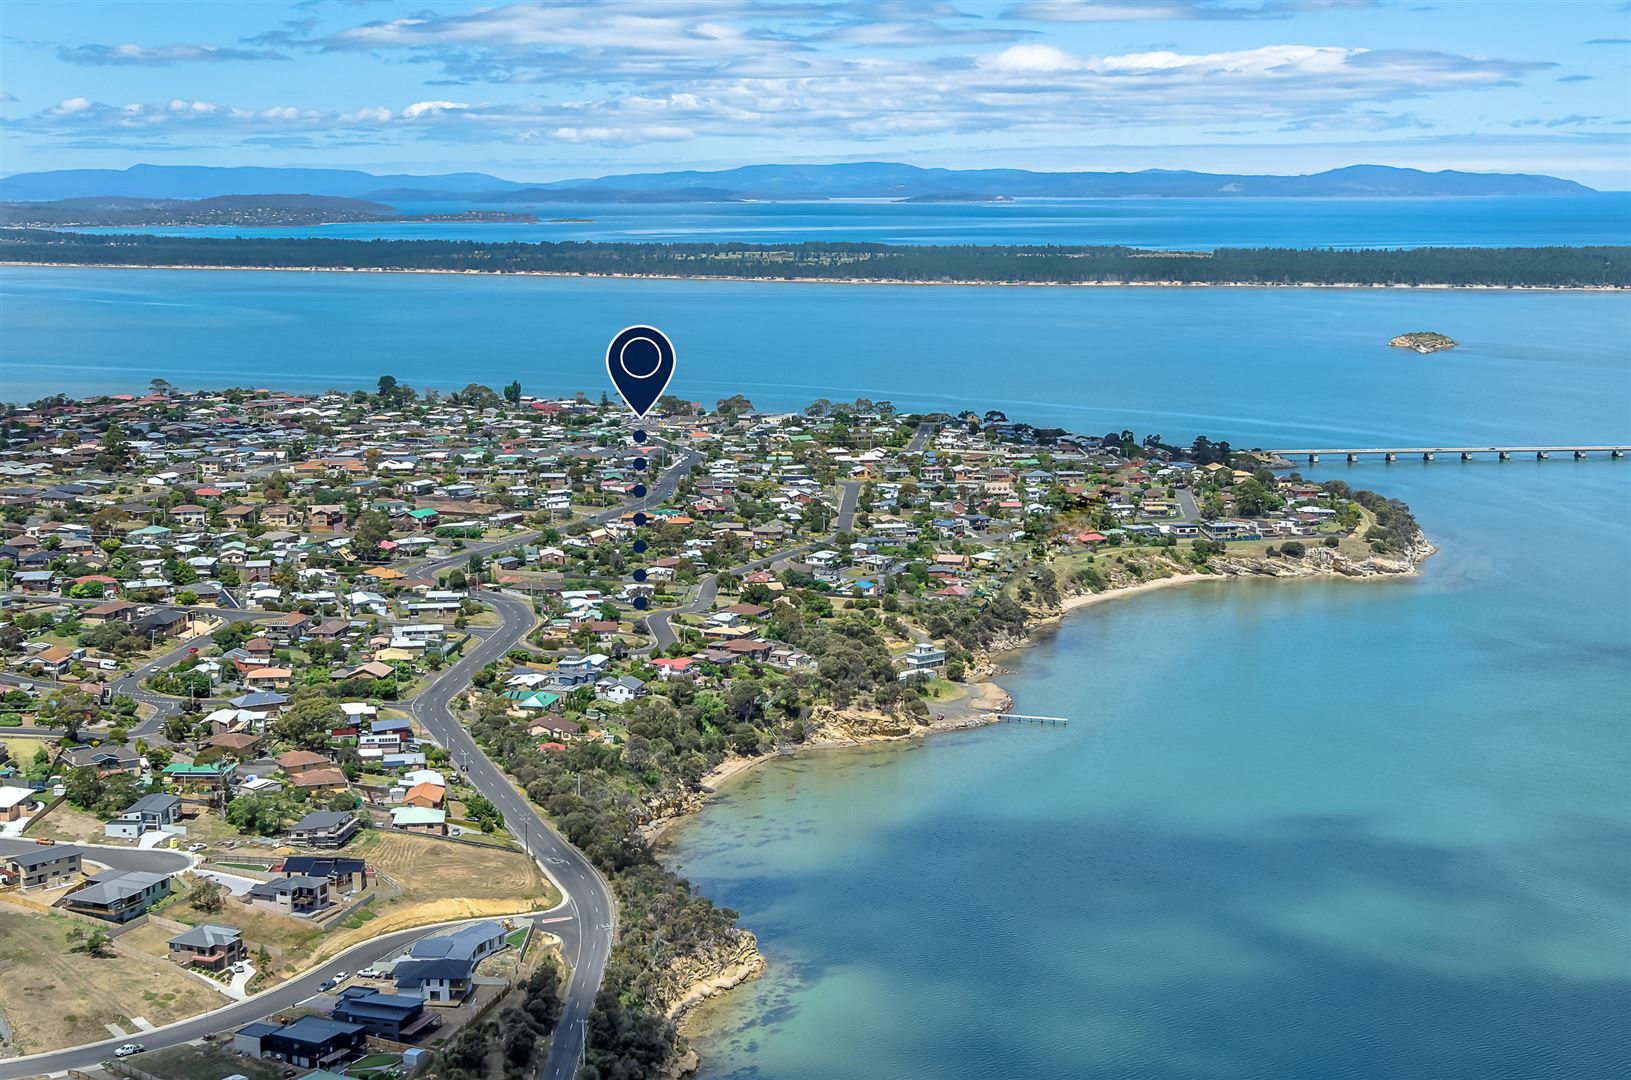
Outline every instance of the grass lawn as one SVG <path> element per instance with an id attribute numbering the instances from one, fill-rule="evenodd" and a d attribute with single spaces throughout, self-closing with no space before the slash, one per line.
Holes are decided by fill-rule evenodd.
<path id="1" fill-rule="evenodd" d="M 111 1022 L 140 1037 L 130 1018 L 135 1015 L 161 1026 L 225 1004 L 228 1000 L 168 962 L 122 950 L 116 942 L 114 955 L 98 958 L 70 951 L 69 930 L 93 927 L 80 919 L 23 910 L 0 904 L 0 969 L 5 971 L 6 990 L 0 1001 L 19 1051 L 26 1054 L 105 1039 L 112 1034 L 103 1025 Z"/>
<path id="2" fill-rule="evenodd" d="M 20 771 L 25 771 L 32 762 L 38 749 L 43 748 L 54 758 L 57 750 L 55 739 L 36 738 L 17 735 L 0 735 L 0 745 L 4 745 L 10 756 L 9 762 Z M 1 734 L 6 729 L 0 729 Z"/>
<path id="3" fill-rule="evenodd" d="M 501 626 L 502 619 L 497 610 L 490 608 L 485 609 L 467 618 L 467 626 L 484 628 Z"/>
<path id="4" fill-rule="evenodd" d="M 192 1046 L 184 1045 L 163 1050 L 153 1051 L 128 1059 L 131 1064 L 153 1075 L 176 1080 L 218 1080 L 222 1077 L 237 1074 L 245 1076 L 252 1080 L 280 1080 L 286 1067 L 283 1063 L 236 1056 L 229 1050 L 212 1046 Z"/>
<path id="5" fill-rule="evenodd" d="M 401 1055 L 395 1054 L 378 1053 L 368 1055 L 351 1064 L 347 1069 L 347 1075 L 362 1078 L 379 1078 L 394 1077 L 402 1061 Z"/>

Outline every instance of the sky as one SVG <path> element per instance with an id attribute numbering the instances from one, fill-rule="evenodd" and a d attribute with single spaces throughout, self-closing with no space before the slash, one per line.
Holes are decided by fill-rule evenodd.
<path id="1" fill-rule="evenodd" d="M 889 160 L 925 166 L 1301 173 L 1358 163 L 1551 174 L 1607 189 L 1631 189 L 1631 4 L 1618 0 L 1524 2 L 1316 0 L 649 0 L 492 4 L 423 0 L 239 0 L 235 2 L 0 0 L 0 172 L 158 164 L 310 166 L 415 173 L 480 171 L 522 181 L 751 164 Z"/>

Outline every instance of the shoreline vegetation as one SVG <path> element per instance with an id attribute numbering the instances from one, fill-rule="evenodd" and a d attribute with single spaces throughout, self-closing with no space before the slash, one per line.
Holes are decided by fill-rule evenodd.
<path id="1" fill-rule="evenodd" d="M 1058 604 L 1026 614 L 1023 632 L 995 643 L 982 655 L 968 681 L 969 693 L 957 703 L 963 715 L 912 726 L 905 730 L 859 731 L 809 740 L 799 746 L 750 755 L 728 757 L 705 774 L 695 795 L 639 829 L 639 834 L 659 857 L 674 828 L 700 812 L 724 788 L 769 761 L 838 749 L 855 749 L 998 724 L 998 714 L 1013 708 L 1013 696 L 996 681 L 1009 669 L 1002 662 L 1020 656 L 1044 631 L 1057 627 L 1069 614 L 1102 604 L 1201 583 L 1253 578 L 1382 581 L 1420 576 L 1422 563 L 1438 550 L 1415 525 L 1414 535 L 1403 552 L 1395 556 L 1356 558 L 1315 548 L 1310 558 L 1293 563 L 1256 556 L 1214 560 L 1205 572 L 1193 572 L 1174 559 L 1162 566 L 1170 575 L 1060 597 Z M 693 1034 L 689 1023 L 696 1007 L 762 975 L 769 964 L 753 939 L 750 947 L 740 950 L 719 970 L 698 972 L 668 1015 L 682 1036 Z M 688 1044 L 671 1076 L 694 1074 L 701 1060 Z M 865 723 L 870 717 L 857 713 L 854 718 Z"/>
<path id="2" fill-rule="evenodd" d="M 906 246 L 866 243 L 738 244 L 595 242 L 516 243 L 438 240 L 350 240 L 315 237 L 207 237 L 69 233 L 37 229 L 0 229 L 0 264 L 121 268 L 400 272 L 625 278 L 796 281 L 815 283 L 988 285 L 1369 287 L 1614 290 L 1631 288 L 1631 246 L 1503 248 L 1326 249 L 1238 248 L 1180 252 L 1104 246 Z"/>

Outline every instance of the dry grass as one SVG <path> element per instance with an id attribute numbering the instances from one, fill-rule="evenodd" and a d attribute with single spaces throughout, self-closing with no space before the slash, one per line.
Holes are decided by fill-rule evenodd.
<path id="1" fill-rule="evenodd" d="M 376 899 L 357 916 L 322 923 L 280 915 L 229 899 L 222 912 L 212 915 L 201 914 L 183 899 L 166 906 L 163 916 L 192 924 L 211 922 L 241 929 L 252 960 L 265 945 L 272 961 L 267 971 L 277 982 L 351 946 L 383 933 L 462 918 L 506 915 L 555 906 L 561 898 L 530 859 L 514 851 L 458 844 L 383 830 L 367 830 L 339 854 L 365 859 L 370 868 L 385 876 L 375 886 Z M 362 898 L 360 892 L 344 902 Z"/>
<path id="2" fill-rule="evenodd" d="M 497 848 L 479 847 L 375 829 L 355 840 L 346 853 L 360 856 L 399 886 L 400 896 L 374 904 L 373 918 L 362 927 L 332 933 L 324 949 L 330 953 L 367 937 L 417 925 L 461 918 L 511 914 L 552 907 L 561 901 L 558 893 L 525 855 Z"/>
<path id="3" fill-rule="evenodd" d="M 76 927 L 94 928 L 92 924 L 70 916 L 35 913 L 0 904 L 0 983 L 6 988 L 0 1002 L 16 1041 L 15 1052 L 25 1054 L 109 1038 L 112 1034 L 102 1025 L 111 1022 L 140 1037 L 130 1018 L 137 1015 L 159 1026 L 226 1004 L 227 999 L 172 964 L 127 950 L 117 942 L 115 955 L 102 959 L 70 951 L 67 932 Z"/>
<path id="4" fill-rule="evenodd" d="M 103 819 L 75 807 L 64 801 L 53 808 L 43 817 L 32 823 L 28 831 L 29 837 L 46 837 L 62 841 L 67 841 L 118 846 L 134 846 L 133 842 L 105 836 Z"/>

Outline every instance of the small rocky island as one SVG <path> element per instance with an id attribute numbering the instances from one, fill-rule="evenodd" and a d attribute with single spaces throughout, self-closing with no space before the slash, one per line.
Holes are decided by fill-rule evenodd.
<path id="1" fill-rule="evenodd" d="M 1427 354 L 1454 348 L 1458 343 L 1447 336 L 1436 332 L 1414 332 L 1398 335 L 1389 342 L 1389 346 L 1410 349 L 1422 354 Z"/>

